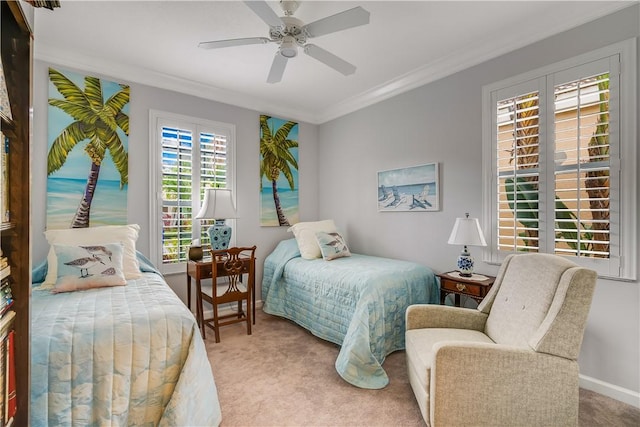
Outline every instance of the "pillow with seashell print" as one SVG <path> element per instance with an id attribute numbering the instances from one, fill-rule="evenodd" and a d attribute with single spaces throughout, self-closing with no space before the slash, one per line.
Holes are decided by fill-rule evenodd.
<path id="1" fill-rule="evenodd" d="M 124 247 L 121 242 L 96 245 L 65 245 L 57 244 L 53 245 L 57 260 L 57 278 L 51 293 L 70 292 L 95 288 L 127 285 L 123 269 L 123 259 Z"/>

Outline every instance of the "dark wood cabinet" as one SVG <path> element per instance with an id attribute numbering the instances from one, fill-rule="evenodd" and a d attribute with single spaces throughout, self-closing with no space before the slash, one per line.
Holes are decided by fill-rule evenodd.
<path id="1" fill-rule="evenodd" d="M 11 286 L 14 302 L 11 308 L 16 314 L 13 326 L 15 333 L 15 359 L 17 411 L 13 421 L 14 426 L 29 426 L 30 372 L 30 301 L 31 279 L 30 222 L 30 147 L 32 92 L 32 50 L 33 36 L 24 7 L 31 7 L 24 2 L 12 1 L 1 1 L 0 5 L 1 9 L 1 60 L 11 114 L 1 114 L 3 142 L 7 148 L 8 184 L 8 203 L 9 217 L 2 216 L 2 223 L 0 227 L 0 243 L 3 255 L 7 257 L 10 268 Z"/>

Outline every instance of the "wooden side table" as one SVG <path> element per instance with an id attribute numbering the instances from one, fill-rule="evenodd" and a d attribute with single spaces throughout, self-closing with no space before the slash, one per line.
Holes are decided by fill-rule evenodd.
<path id="1" fill-rule="evenodd" d="M 187 263 L 187 307 L 191 310 L 191 284 L 193 278 L 196 284 L 196 290 L 201 284 L 201 280 L 206 279 L 211 279 L 213 270 L 211 258 L 207 259 L 197 261 L 189 260 Z M 251 288 L 252 304 L 252 314 L 253 318 L 252 323 L 255 324 L 255 284 L 253 280 L 252 283 L 246 284 Z M 247 273 L 249 270 L 250 258 L 248 258 L 242 260 L 245 265 L 244 268 Z M 198 303 L 196 308 L 197 312 L 196 314 L 197 319 L 201 319 L 200 304 Z M 220 262 L 218 269 L 223 270 Z M 255 257 L 254 259 L 254 270 L 255 268 Z"/>
<path id="2" fill-rule="evenodd" d="M 440 278 L 440 303 L 444 305 L 446 294 L 454 294 L 455 306 L 460 307 L 460 300 L 462 295 L 470 297 L 480 303 L 489 291 L 495 280 L 496 277 L 476 274 L 471 277 L 463 277 L 456 271 L 436 275 Z"/>

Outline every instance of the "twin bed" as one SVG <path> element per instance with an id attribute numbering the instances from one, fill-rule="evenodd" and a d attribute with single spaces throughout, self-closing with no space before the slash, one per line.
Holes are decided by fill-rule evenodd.
<path id="1" fill-rule="evenodd" d="M 105 287 L 77 292 L 54 293 L 36 284 L 32 292 L 31 363 L 31 426 L 116 426 L 137 425 L 170 426 L 218 426 L 221 420 L 221 412 L 210 364 L 194 317 L 145 257 L 138 254 L 141 277 L 127 282 L 126 286 Z M 40 275 L 36 269 L 34 278 Z"/>
<path id="2" fill-rule="evenodd" d="M 318 337 L 341 346 L 335 365 L 337 371 L 344 380 L 360 388 L 378 389 L 387 386 L 389 379 L 382 366 L 386 356 L 395 351 L 404 349 L 405 310 L 410 304 L 439 302 L 439 286 L 436 276 L 429 268 L 415 263 L 357 254 L 328 261 L 321 259 L 303 259 L 295 239 L 281 241 L 272 253 L 265 259 L 262 289 L 263 312 L 292 320 Z"/>

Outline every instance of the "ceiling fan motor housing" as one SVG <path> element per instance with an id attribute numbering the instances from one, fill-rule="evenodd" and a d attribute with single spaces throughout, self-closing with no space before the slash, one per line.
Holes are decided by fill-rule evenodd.
<path id="1" fill-rule="evenodd" d="M 271 27 L 269 35 L 272 40 L 277 41 L 284 41 L 287 36 L 289 36 L 300 46 L 305 45 L 307 37 L 302 28 L 305 24 L 300 20 L 291 16 L 284 16 L 280 18 L 285 25 L 284 28 Z"/>
<path id="2" fill-rule="evenodd" d="M 292 16 L 284 16 L 280 18 L 285 25 L 284 29 L 272 27 L 270 29 L 270 39 L 277 41 L 280 45 L 277 53 L 286 58 L 293 58 L 297 56 L 298 50 L 298 46 L 303 46 L 306 42 L 306 36 L 302 29 L 304 23 L 300 20 Z"/>

